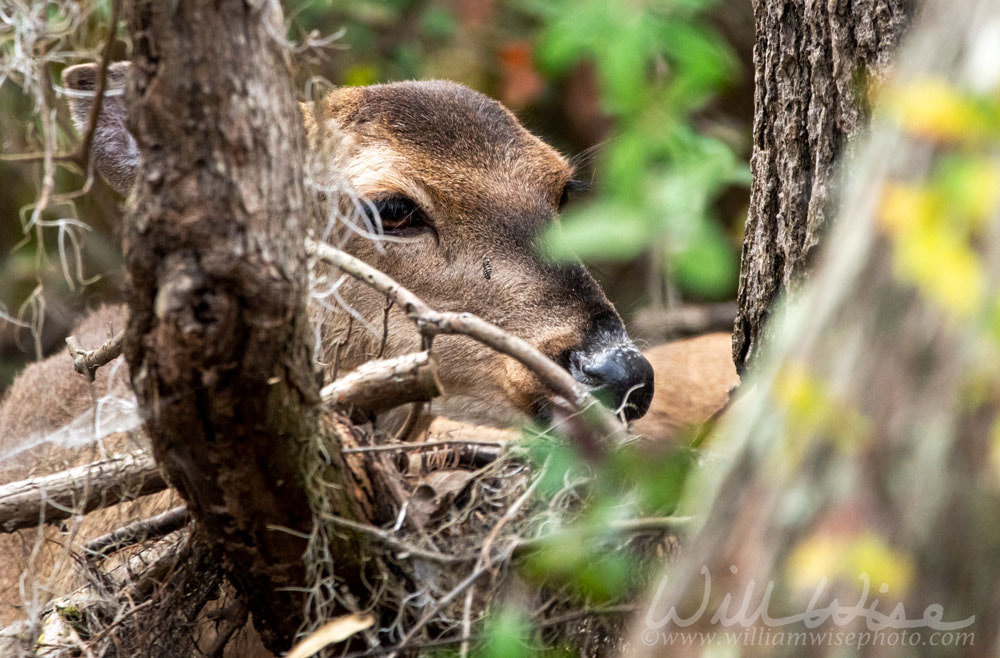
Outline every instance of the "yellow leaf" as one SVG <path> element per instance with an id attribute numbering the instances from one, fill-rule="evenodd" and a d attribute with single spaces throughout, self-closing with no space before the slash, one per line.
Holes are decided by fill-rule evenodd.
<path id="1" fill-rule="evenodd" d="M 860 574 L 868 574 L 873 591 L 878 591 L 882 584 L 888 585 L 889 591 L 898 596 L 904 595 L 912 580 L 914 568 L 910 559 L 905 555 L 894 550 L 879 535 L 868 533 L 851 540 L 847 547 L 845 562 L 850 565 L 845 576 L 857 578 Z"/>
<path id="2" fill-rule="evenodd" d="M 864 442 L 870 432 L 869 423 L 866 417 L 846 401 L 838 397 L 827 384 L 809 372 L 808 368 L 803 362 L 789 362 L 780 369 L 775 380 L 775 400 L 786 412 L 788 427 L 784 443 L 788 460 L 793 466 L 800 459 L 810 438 L 817 437 L 832 441 L 837 447 L 847 452 L 851 452 Z"/>
<path id="3" fill-rule="evenodd" d="M 860 577 L 866 574 L 872 591 L 878 592 L 882 584 L 886 584 L 891 592 L 898 596 L 903 596 L 912 582 L 914 569 L 909 557 L 893 549 L 878 535 L 871 532 L 847 537 L 824 534 L 815 534 L 799 543 L 786 561 L 786 573 L 793 589 L 804 591 L 816 590 L 824 578 L 830 583 L 836 581 L 854 585 L 860 589 L 864 585 Z"/>
<path id="4" fill-rule="evenodd" d="M 975 105 L 944 79 L 938 78 L 928 78 L 888 89 L 885 96 L 885 107 L 900 120 L 904 130 L 914 135 L 938 141 L 956 141 L 964 139 L 979 137 L 982 132 L 982 125 Z"/>
<path id="5" fill-rule="evenodd" d="M 880 225 L 890 233 L 894 233 L 908 229 L 917 224 L 926 222 L 937 210 L 934 196 L 923 188 L 917 186 L 890 182 L 885 185 L 877 214 Z"/>
<path id="6" fill-rule="evenodd" d="M 982 302 L 985 291 L 985 276 L 978 256 L 969 242 L 970 222 L 946 214 L 939 194 L 924 187 L 899 183 L 890 183 L 885 187 L 877 215 L 879 223 L 893 241 L 894 270 L 898 279 L 918 287 L 929 299 L 960 318 L 967 318 L 977 311 Z"/>
<path id="7" fill-rule="evenodd" d="M 841 539 L 829 536 L 818 536 L 814 535 L 798 544 L 789 557 L 786 566 L 786 571 L 792 588 L 798 590 L 815 590 L 824 578 L 830 581 L 837 578 L 841 569 L 843 554 L 843 543 Z"/>
<path id="8" fill-rule="evenodd" d="M 293 647 L 291 651 L 287 654 L 285 658 L 307 658 L 331 644 L 342 642 L 355 634 L 372 626 L 375 618 L 371 615 L 361 615 L 353 614 L 337 618 L 325 624 Z"/>
<path id="9" fill-rule="evenodd" d="M 984 273 L 978 257 L 967 241 L 938 227 L 921 227 L 897 237 L 895 255 L 896 274 L 900 278 L 917 286 L 928 298 L 959 318 L 968 318 L 981 306 L 985 290 Z"/>

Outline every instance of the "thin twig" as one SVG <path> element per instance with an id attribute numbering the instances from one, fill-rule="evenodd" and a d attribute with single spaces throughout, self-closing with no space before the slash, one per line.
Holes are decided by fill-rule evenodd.
<path id="1" fill-rule="evenodd" d="M 422 335 L 429 337 L 439 334 L 457 334 L 466 335 L 518 361 L 541 379 L 578 411 L 587 414 L 588 420 L 596 425 L 598 430 L 607 437 L 620 437 L 624 431 L 622 424 L 592 396 L 586 386 L 575 380 L 568 372 L 525 341 L 470 313 L 440 312 L 433 310 L 417 296 L 387 275 L 345 252 L 323 243 L 306 240 L 307 252 L 394 299 L 416 325 Z"/>
<path id="2" fill-rule="evenodd" d="M 332 515 L 324 515 L 323 518 L 338 526 L 366 535 L 399 552 L 402 557 L 412 556 L 443 564 L 462 564 L 482 559 L 482 550 L 486 543 L 479 548 L 463 554 L 451 555 L 418 547 L 397 538 L 389 531 L 371 525 Z M 671 530 L 684 526 L 691 521 L 691 517 L 646 517 L 634 519 L 615 520 L 600 529 L 604 532 L 609 531 L 624 534 Z M 545 545 L 581 535 L 581 530 L 571 528 L 531 538 L 518 538 L 496 553 L 506 553 L 512 556 L 519 556 Z"/>
<path id="3" fill-rule="evenodd" d="M 448 646 L 465 642 L 478 642 L 486 638 L 486 634 L 479 634 L 466 637 L 462 634 L 453 637 L 408 644 L 399 643 L 390 647 L 381 647 L 344 654 L 341 658 L 372 658 L 396 653 L 401 651 L 427 649 Z M 533 628 L 540 629 L 564 624 L 594 616 L 631 614 L 643 609 L 642 605 L 632 604 L 624 604 L 595 609 L 584 609 L 549 619 L 538 621 Z"/>
<path id="4" fill-rule="evenodd" d="M 471 613 L 475 590 L 474 586 L 467 591 L 463 607 L 462 634 L 462 639 L 459 650 L 459 658 L 467 658 L 469 647 L 469 639 L 471 635 Z"/>
<path id="5" fill-rule="evenodd" d="M 484 540 L 480 556 L 480 563 L 485 565 L 487 569 L 493 569 L 489 555 L 493 544 L 501 529 L 514 518 L 526 502 L 530 499 L 548 471 L 550 460 L 547 459 L 530 485 L 507 510 Z"/>
<path id="6" fill-rule="evenodd" d="M 464 563 L 469 561 L 466 556 L 456 556 L 428 550 L 418 547 L 394 537 L 390 532 L 371 525 L 332 515 L 323 514 L 323 519 L 329 521 L 335 525 L 366 535 L 378 541 L 388 547 L 400 553 L 400 557 L 412 556 L 443 564 L 455 564 Z"/>
<path id="7" fill-rule="evenodd" d="M 87 543 L 84 552 L 88 561 L 95 562 L 119 550 L 151 538 L 164 536 L 181 528 L 189 521 L 190 516 L 186 507 L 182 505 L 152 517 L 136 521 L 97 538 Z"/>
<path id="8" fill-rule="evenodd" d="M 351 315 L 348 319 L 348 325 L 346 335 L 343 339 L 338 339 L 336 343 L 332 376 L 334 380 L 338 379 L 341 354 L 342 349 L 346 343 L 350 341 L 353 327 L 354 318 Z"/>
<path id="9" fill-rule="evenodd" d="M 99 73 L 95 87 L 95 98 L 83 137 L 76 154 L 78 160 L 85 167 L 89 167 L 90 154 L 104 100 L 104 95 L 107 83 L 107 72 L 109 67 L 112 50 L 117 33 L 119 12 L 121 0 L 111 0 L 111 22 L 110 33 L 103 50 Z"/>
<path id="10" fill-rule="evenodd" d="M 393 299 L 387 295 L 384 307 L 383 320 L 383 330 L 380 347 L 378 354 L 379 359 L 383 358 L 388 338 L 389 313 L 393 305 Z"/>
<path id="11" fill-rule="evenodd" d="M 401 640 L 396 650 L 389 654 L 391 658 L 400 649 L 405 647 L 409 641 L 447 605 L 471 586 L 481 577 L 490 571 L 486 566 L 479 566 L 467 577 L 440 599 L 410 628 Z"/>
<path id="12" fill-rule="evenodd" d="M 409 443 L 355 447 L 343 449 L 341 454 L 368 453 L 372 452 L 415 451 L 440 448 L 445 447 L 478 446 L 501 449 L 507 446 L 508 442 L 463 440 L 442 440 L 417 443 Z"/>

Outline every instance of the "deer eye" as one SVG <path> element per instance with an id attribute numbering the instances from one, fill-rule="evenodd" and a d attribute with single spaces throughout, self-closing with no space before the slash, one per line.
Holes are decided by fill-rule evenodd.
<path id="1" fill-rule="evenodd" d="M 380 221 L 383 232 L 388 235 L 405 236 L 413 236 L 426 231 L 433 231 L 433 227 L 427 216 L 413 200 L 403 196 L 388 196 L 373 199 L 370 206 L 366 208 L 370 220 L 376 222 L 376 217 Z"/>

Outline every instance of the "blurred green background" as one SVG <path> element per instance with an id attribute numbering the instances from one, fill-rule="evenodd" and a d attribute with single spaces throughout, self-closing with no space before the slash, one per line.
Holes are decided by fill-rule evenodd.
<path id="1" fill-rule="evenodd" d="M 662 0 L 316 0 L 284 3 L 292 40 L 339 34 L 327 47 L 306 50 L 299 57 L 298 89 L 317 75 L 337 85 L 363 85 L 402 79 L 445 78 L 462 82 L 504 102 L 536 133 L 576 161 L 580 179 L 592 184 L 565 209 L 562 226 L 542 237 L 541 245 L 555 260 L 580 256 L 591 268 L 628 322 L 641 311 L 690 302 L 726 300 L 735 297 L 743 219 L 748 197 L 752 78 L 753 15 L 746 1 Z M 84 310 L 122 298 L 120 246 L 121 199 L 98 180 L 86 194 L 74 195 L 86 183 L 82 172 L 71 166 L 56 166 L 55 199 L 32 225 L 32 209 L 44 173 L 40 163 L 0 162 L 0 312 L 20 322 L 0 321 L 0 393 L 26 361 L 62 348 L 62 338 Z M 40 150 L 43 132 L 34 95 L 66 65 L 95 58 L 109 31 L 109 3 L 38 3 L 32 20 L 46 29 L 29 35 L 18 20 L 0 28 L 0 145 L 4 156 Z M 64 102 L 55 90 L 47 98 L 56 109 L 54 134 L 59 151 L 70 151 L 77 142 Z M 45 51 L 50 59 L 46 73 L 30 67 L 24 53 Z M 121 24 L 113 51 L 116 59 L 128 58 L 127 32 Z"/>

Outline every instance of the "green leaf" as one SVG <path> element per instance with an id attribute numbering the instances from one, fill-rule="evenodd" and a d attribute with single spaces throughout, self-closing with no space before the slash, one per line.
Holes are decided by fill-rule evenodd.
<path id="1" fill-rule="evenodd" d="M 430 37 L 438 39 L 444 39 L 449 37 L 455 32 L 456 26 L 456 21 L 454 15 L 449 9 L 442 7 L 431 7 L 426 10 L 421 19 L 422 30 Z"/>
<path id="2" fill-rule="evenodd" d="M 625 260 L 634 257 L 647 247 L 652 236 L 651 228 L 636 208 L 609 201 L 595 203 L 576 210 L 560 223 L 552 226 L 542 237 L 540 244 L 543 254 L 557 262 L 573 261 L 578 257 L 584 259 Z"/>
<path id="3" fill-rule="evenodd" d="M 666 55 L 676 65 L 671 95 L 675 102 L 693 108 L 700 104 L 709 96 L 730 80 L 735 69 L 735 60 L 725 42 L 713 31 L 705 25 L 681 21 L 666 21 L 663 25 L 660 35 Z"/>
<path id="4" fill-rule="evenodd" d="M 483 658 L 508 658 L 533 654 L 526 644 L 530 630 L 530 624 L 524 613 L 520 609 L 510 606 L 506 606 L 491 616 L 486 625 L 486 640 L 477 654 Z"/>
<path id="5" fill-rule="evenodd" d="M 606 552 L 586 562 L 573 581 L 576 590 L 586 599 L 593 601 L 604 602 L 609 601 L 623 594 L 629 582 L 632 569 L 628 555 L 618 552 Z"/>
<path id="6" fill-rule="evenodd" d="M 562 12 L 548 27 L 541 37 L 536 53 L 539 65 L 546 73 L 561 73 L 572 67 L 586 54 L 592 54 L 603 22 L 603 0 L 596 1 L 589 0 L 573 7 L 572 11 Z"/>
<path id="7" fill-rule="evenodd" d="M 641 50 L 640 39 L 642 35 L 629 31 L 623 33 L 619 45 L 609 48 L 597 62 L 603 88 L 603 105 L 606 111 L 613 114 L 621 114 L 633 112 L 640 108 L 644 90 L 647 85 L 646 54 Z"/>
<path id="8" fill-rule="evenodd" d="M 738 279 L 738 268 L 735 250 L 729 243 L 716 222 L 702 221 L 692 241 L 684 250 L 668 259 L 668 268 L 672 264 L 673 271 L 683 289 L 698 297 L 712 299 L 727 299 L 735 293 Z"/>
<path id="9" fill-rule="evenodd" d="M 606 195 L 635 206 L 641 199 L 641 187 L 645 169 L 654 152 L 656 143 L 637 130 L 628 130 L 608 143 L 603 169 L 605 185 L 602 190 Z"/>

